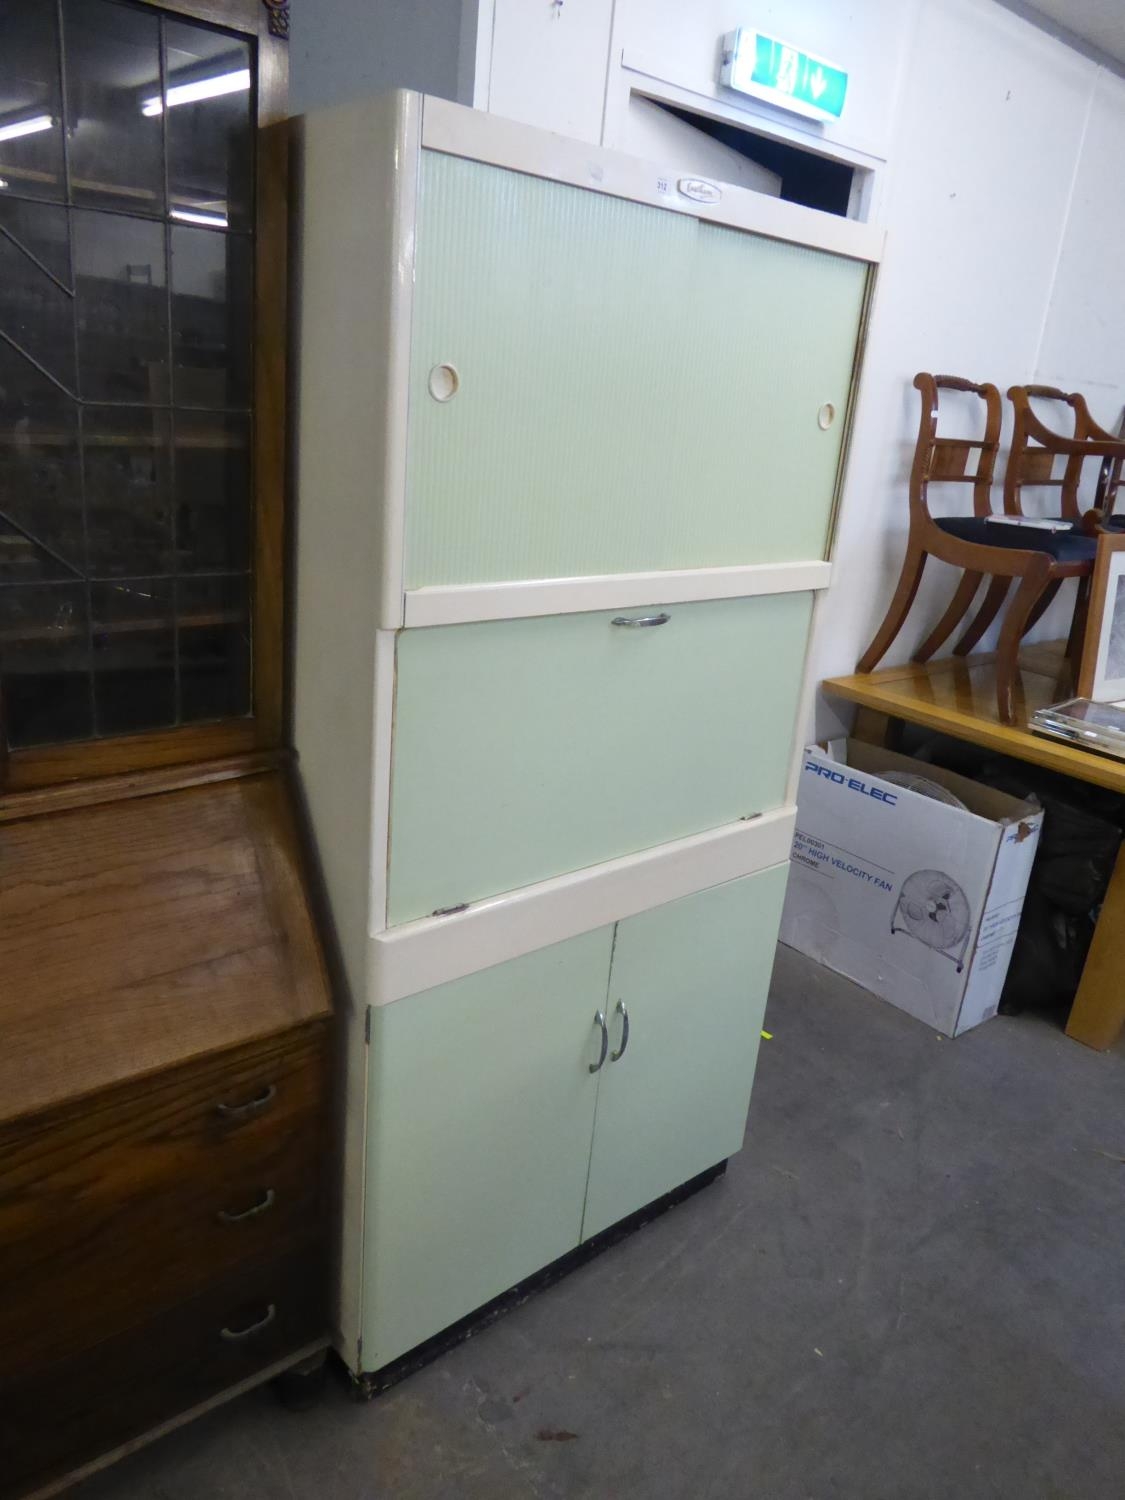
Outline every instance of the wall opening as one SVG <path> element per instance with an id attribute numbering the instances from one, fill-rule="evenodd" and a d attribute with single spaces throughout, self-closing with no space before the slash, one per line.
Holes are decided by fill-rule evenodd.
<path id="1" fill-rule="evenodd" d="M 843 217 L 849 216 L 857 170 L 850 165 L 788 143 L 757 134 L 740 126 L 649 98 L 648 103 L 779 178 L 778 196 L 785 200 Z"/>

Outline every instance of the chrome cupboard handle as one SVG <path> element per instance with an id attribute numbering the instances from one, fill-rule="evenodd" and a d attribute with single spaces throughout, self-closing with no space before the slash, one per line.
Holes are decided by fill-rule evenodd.
<path id="1" fill-rule="evenodd" d="M 605 1063 L 609 1044 L 608 1029 L 604 1012 L 600 1009 L 595 1013 L 594 1024 L 600 1027 L 600 1054 L 597 1062 L 587 1065 L 591 1074 L 597 1073 Z"/>
<path id="2" fill-rule="evenodd" d="M 276 1085 L 270 1084 L 251 1100 L 239 1105 L 231 1105 L 221 1102 L 216 1105 L 216 1111 L 223 1119 L 235 1121 L 248 1118 L 261 1112 L 272 1103 L 277 1094 Z"/>
<path id="3" fill-rule="evenodd" d="M 272 1208 L 276 1198 L 275 1190 L 271 1187 L 265 1193 L 259 1201 L 247 1209 L 234 1213 L 224 1210 L 218 1211 L 217 1217 L 220 1222 L 226 1225 L 233 1225 L 258 1216 Z"/>
<path id="4" fill-rule="evenodd" d="M 625 1003 L 619 999 L 617 1003 L 615 1013 L 622 1017 L 622 1030 L 621 1045 L 610 1054 L 610 1062 L 617 1062 L 623 1057 L 628 1046 L 630 1033 L 630 1025 L 628 1012 Z"/>
<path id="5" fill-rule="evenodd" d="M 668 613 L 662 612 L 657 614 L 635 617 L 617 616 L 612 619 L 611 624 L 616 627 L 641 628 L 655 627 L 668 623 L 671 617 Z"/>
<path id="6" fill-rule="evenodd" d="M 264 1316 L 257 1321 L 243 1328 L 233 1330 L 228 1327 L 223 1327 L 220 1331 L 220 1337 L 226 1341 L 239 1341 L 249 1337 L 263 1330 L 271 1324 L 276 1318 L 276 1304 L 270 1303 Z"/>

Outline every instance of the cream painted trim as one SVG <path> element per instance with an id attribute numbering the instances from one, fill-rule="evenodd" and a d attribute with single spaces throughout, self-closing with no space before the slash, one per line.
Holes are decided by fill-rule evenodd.
<path id="1" fill-rule="evenodd" d="M 474 80 L 472 104 L 474 108 L 487 111 L 489 107 L 494 40 L 495 16 L 495 0 L 463 0 L 464 12 L 472 8 L 476 13 L 476 30 L 474 46 Z"/>
<path id="2" fill-rule="evenodd" d="M 826 589 L 830 581 L 831 565 L 825 560 L 725 567 L 428 587 L 405 593 L 405 625 L 409 627 L 431 626 L 706 600 Z"/>
<path id="3" fill-rule="evenodd" d="M 388 174 L 389 191 L 383 205 L 388 221 L 382 249 L 387 258 L 385 300 L 377 294 L 372 301 L 377 320 L 372 337 L 385 339 L 385 403 L 381 417 L 372 411 L 371 420 L 380 424 L 384 440 L 380 511 L 380 571 L 377 625 L 390 630 L 402 624 L 402 598 L 404 586 L 404 546 L 409 419 L 409 386 L 414 278 L 415 229 L 421 149 L 422 95 L 397 90 L 393 145 L 394 170 Z"/>
<path id="4" fill-rule="evenodd" d="M 396 633 L 390 630 L 376 630 L 374 642 L 374 689 L 373 758 L 371 792 L 373 801 L 372 816 L 370 915 L 370 932 L 380 932 L 386 925 L 386 913 L 389 857 L 391 776 L 392 772 L 394 700 L 396 679 Z"/>
<path id="5" fill-rule="evenodd" d="M 796 808 L 788 806 L 765 814 L 552 879 L 472 905 L 463 912 L 413 921 L 371 936 L 371 1004 L 383 1005 L 719 884 L 789 860 Z"/>
<path id="6" fill-rule="evenodd" d="M 793 738 L 791 743 L 789 772 L 787 780 L 786 801 L 796 806 L 805 750 L 811 737 L 811 723 L 818 684 L 813 671 L 819 628 L 824 618 L 822 606 L 825 595 L 816 595 L 814 599 L 810 617 L 802 675 L 802 684 L 794 720 L 791 727 Z"/>
<path id="7" fill-rule="evenodd" d="M 422 100 L 422 147 L 487 163 L 679 213 L 871 263 L 881 259 L 885 234 L 881 228 L 832 215 L 723 183 L 718 203 L 701 203 L 677 191 L 677 173 L 634 157 L 464 107 L 430 95 Z"/>

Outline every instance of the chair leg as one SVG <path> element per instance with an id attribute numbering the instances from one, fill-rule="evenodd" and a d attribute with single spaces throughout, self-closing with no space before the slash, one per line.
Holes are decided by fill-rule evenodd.
<path id="1" fill-rule="evenodd" d="M 1011 581 L 1009 577 L 996 576 L 992 579 L 980 608 L 970 625 L 954 648 L 954 654 L 960 656 L 967 655 L 973 650 L 998 614 L 1007 596 Z"/>
<path id="2" fill-rule="evenodd" d="M 872 671 L 891 645 L 901 629 L 917 594 L 928 554 L 921 547 L 909 542 L 896 590 L 881 626 L 858 663 L 857 672 L 864 673 Z"/>
<path id="3" fill-rule="evenodd" d="M 1056 597 L 1061 587 L 1062 580 L 1055 580 L 1048 585 L 1033 608 L 1028 617 L 1024 630 L 1025 635 L 1037 624 Z"/>
<path id="4" fill-rule="evenodd" d="M 1085 576 L 1079 578 L 1074 611 L 1066 648 L 1066 655 L 1070 663 L 1075 684 L 1079 677 L 1086 630 L 1090 595 L 1091 577 Z"/>
<path id="5" fill-rule="evenodd" d="M 970 608 L 982 578 L 982 573 L 965 570 L 950 603 L 936 626 L 914 654 L 912 660 L 920 664 L 928 661 L 944 643 L 963 618 Z"/>
<path id="6" fill-rule="evenodd" d="M 1045 558 L 1043 567 L 1035 569 L 1024 576 L 1006 613 L 999 638 L 996 661 L 996 676 L 998 711 L 1001 721 L 1008 724 L 1015 723 L 1013 690 L 1018 669 L 1018 655 L 1020 642 L 1030 616 L 1047 585 L 1047 566 Z"/>

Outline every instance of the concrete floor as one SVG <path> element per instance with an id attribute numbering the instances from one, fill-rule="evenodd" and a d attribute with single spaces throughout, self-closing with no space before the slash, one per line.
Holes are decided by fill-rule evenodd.
<path id="1" fill-rule="evenodd" d="M 1122 1500 L 1125 1480 L 1125 1053 L 1094 1055 L 1036 1018 L 997 1019 L 953 1043 L 785 949 L 780 950 L 746 1145 L 723 1179 L 367 1407 L 353 1404 L 337 1384 L 314 1412 L 287 1414 L 268 1391 L 248 1396 L 87 1482 L 80 1500 L 713 1500 Z"/>

